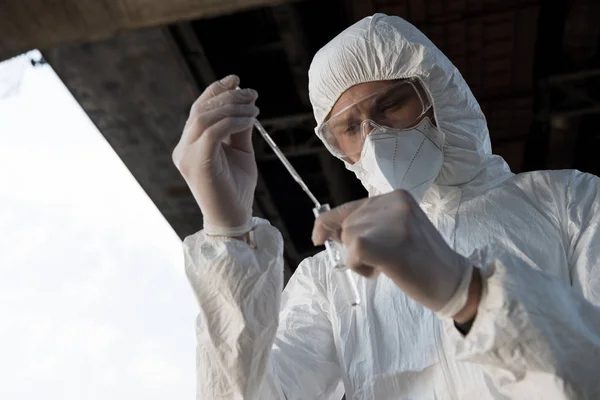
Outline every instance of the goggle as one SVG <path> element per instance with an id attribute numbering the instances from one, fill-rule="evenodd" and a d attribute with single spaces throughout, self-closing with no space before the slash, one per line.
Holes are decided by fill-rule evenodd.
<path id="1" fill-rule="evenodd" d="M 374 125 L 365 122 L 369 121 L 381 126 L 397 129 L 408 129 L 413 127 L 421 121 L 423 115 L 433 106 L 420 81 L 415 78 L 394 81 L 385 87 L 370 94 L 339 111 L 323 123 L 318 131 L 328 149 L 337 157 L 353 164 L 360 156 L 366 138 Z"/>

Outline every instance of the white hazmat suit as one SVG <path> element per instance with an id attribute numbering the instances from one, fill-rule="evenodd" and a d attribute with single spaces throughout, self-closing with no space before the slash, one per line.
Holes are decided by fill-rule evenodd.
<path id="1" fill-rule="evenodd" d="M 197 382 L 199 399 L 340 399 L 345 390 L 348 399 L 600 399 L 600 182 L 597 177 L 577 171 L 543 171 L 513 175 L 502 158 L 492 154 L 486 121 L 478 104 L 458 70 L 421 32 L 400 18 L 378 14 L 355 23 L 324 47 L 315 57 L 310 70 L 310 94 L 317 123 L 321 124 L 341 94 L 356 83 L 412 77 L 418 77 L 433 100 L 436 123 L 445 136 L 443 168 L 419 204 L 452 249 L 485 270 L 479 311 L 469 333 L 464 337 L 449 320 L 443 320 L 407 296 L 384 274 L 373 280 L 355 277 L 363 303 L 354 309 L 339 292 L 339 277 L 331 269 L 323 252 L 302 262 L 283 292 L 283 242 L 280 233 L 266 221 L 254 218 L 254 247 L 235 239 L 208 236 L 202 231 L 184 240 L 186 271 L 200 306 L 197 322 Z"/>

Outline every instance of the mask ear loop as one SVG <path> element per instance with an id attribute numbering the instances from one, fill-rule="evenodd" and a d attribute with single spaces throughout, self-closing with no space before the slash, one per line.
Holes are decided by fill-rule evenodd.
<path id="1" fill-rule="evenodd" d="M 425 86 L 421 78 L 417 77 L 410 81 L 411 82 L 421 101 L 424 108 L 422 115 L 426 113 L 429 109 L 433 109 L 433 117 L 432 124 L 439 129 L 438 123 L 438 118 L 436 110 L 432 96 L 429 90 Z M 421 90 L 415 86 L 415 82 L 419 85 Z M 423 95 L 425 98 L 424 100 Z"/>
<path id="2" fill-rule="evenodd" d="M 421 90 L 420 91 L 416 84 L 417 83 L 421 86 L 423 85 L 422 84 L 419 79 L 411 79 L 411 80 L 407 82 L 412 86 L 420 101 L 422 108 L 421 115 L 417 118 L 421 118 L 432 106 L 432 104 L 428 96 L 426 90 L 422 86 Z M 421 93 L 422 89 L 425 93 Z M 422 96 L 425 95 L 425 98 Z"/>

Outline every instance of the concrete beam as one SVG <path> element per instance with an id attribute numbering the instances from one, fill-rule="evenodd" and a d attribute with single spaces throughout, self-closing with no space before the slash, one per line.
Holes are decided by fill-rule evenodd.
<path id="1" fill-rule="evenodd" d="M 9 0 L 0 2 L 0 60 L 8 58 L 34 48 L 44 50 L 63 44 L 95 41 L 111 37 L 120 32 L 164 25 L 179 21 L 214 17 L 233 13 L 249 9 L 286 3 L 294 0 L 176 0 L 172 1 L 150 0 L 126 0 L 108 1 L 86 0 L 60 0 L 56 1 L 34 0 Z"/>
<path id="2" fill-rule="evenodd" d="M 278 27 L 284 49 L 290 68 L 293 77 L 296 90 L 302 104 L 306 107 L 310 107 L 310 103 L 308 89 L 308 73 L 310 58 L 306 46 L 306 41 L 302 24 L 300 17 L 295 9 L 292 5 L 286 4 L 278 6 L 272 8 L 272 14 Z"/>
<path id="3" fill-rule="evenodd" d="M 200 89 L 204 89 L 217 80 L 216 76 L 200 42 L 191 25 L 186 22 L 175 24 L 171 29 L 171 32 L 176 41 L 178 46 L 184 57 L 189 62 L 190 72 L 194 76 L 196 81 L 202 86 Z"/>
<path id="4" fill-rule="evenodd" d="M 77 101 L 181 238 L 202 229 L 202 217 L 198 207 L 182 178 L 171 160 L 171 153 L 178 141 L 187 117 L 187 111 L 198 95 L 193 81 L 175 48 L 169 32 L 164 28 L 153 28 L 124 34 L 92 44 L 62 46 L 43 53 L 45 57 Z"/>

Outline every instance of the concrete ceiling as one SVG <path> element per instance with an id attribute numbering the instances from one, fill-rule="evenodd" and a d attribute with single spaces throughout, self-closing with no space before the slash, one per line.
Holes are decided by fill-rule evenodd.
<path id="1" fill-rule="evenodd" d="M 215 17 L 258 7 L 285 3 L 291 0 L 114 0 L 10 0 L 0 2 L 0 60 L 8 58 L 34 48 L 45 49 L 67 43 L 86 42 L 104 39 L 126 31 L 169 24 L 176 21 Z"/>

